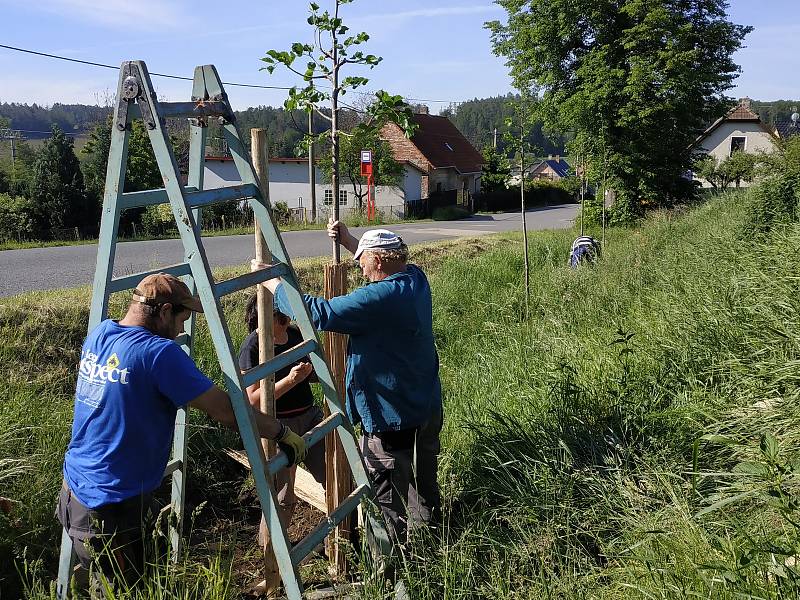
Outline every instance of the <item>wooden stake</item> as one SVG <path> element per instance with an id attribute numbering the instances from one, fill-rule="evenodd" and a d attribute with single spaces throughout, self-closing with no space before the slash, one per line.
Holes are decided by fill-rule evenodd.
<path id="1" fill-rule="evenodd" d="M 273 295 L 262 285 L 257 285 L 258 334 L 259 348 L 259 363 L 262 364 L 274 357 L 273 311 Z M 251 146 L 254 166 L 262 196 L 269 210 L 268 142 L 266 129 L 251 129 Z M 269 533 L 262 516 L 259 528 L 259 539 L 263 541 L 262 547 L 264 558 L 265 588 L 264 592 L 267 597 L 276 597 L 278 592 L 281 580 L 279 571 L 272 547 Z M 274 417 L 275 413 L 274 384 L 274 374 L 260 381 L 260 411 Z M 257 220 L 255 220 L 255 257 L 258 262 L 269 263 L 272 259 Z M 276 444 L 273 440 L 262 439 L 263 450 L 268 460 L 276 454 Z"/>
<path id="2" fill-rule="evenodd" d="M 326 436 L 326 499 L 329 516 L 353 490 L 352 476 L 341 443 L 334 432 Z M 347 335 L 327 332 L 325 336 L 324 347 L 340 397 L 344 402 L 345 394 L 345 382 Z M 351 516 L 340 524 L 328 538 L 328 553 L 331 564 L 331 572 L 336 578 L 345 575 L 348 569 L 346 558 L 346 544 L 354 530 Z M 324 294 L 326 299 L 344 295 L 347 290 L 347 268 L 344 263 L 326 265 L 324 272 Z M 326 405 L 325 412 L 327 417 L 329 413 Z"/>

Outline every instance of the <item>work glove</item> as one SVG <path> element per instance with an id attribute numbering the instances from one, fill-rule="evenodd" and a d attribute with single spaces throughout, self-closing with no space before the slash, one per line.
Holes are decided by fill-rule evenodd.
<path id="1" fill-rule="evenodd" d="M 305 441 L 301 436 L 294 432 L 286 425 L 282 424 L 281 432 L 276 440 L 281 451 L 285 452 L 291 465 L 299 464 L 306 456 L 307 449 Z"/>

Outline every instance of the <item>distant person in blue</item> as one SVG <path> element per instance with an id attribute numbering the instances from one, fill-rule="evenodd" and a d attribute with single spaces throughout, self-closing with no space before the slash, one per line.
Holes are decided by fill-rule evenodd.
<path id="1" fill-rule="evenodd" d="M 430 286 L 424 273 L 417 266 L 407 263 L 408 249 L 399 236 L 387 230 L 368 230 L 358 241 L 342 223 L 330 221 L 327 233 L 351 252 L 369 283 L 347 295 L 327 300 L 306 295 L 304 299 L 317 329 L 349 334 L 346 380 L 346 409 L 352 421 L 362 425 L 361 450 L 380 505 L 396 543 L 406 543 L 408 530 L 419 524 L 438 521 L 441 504 L 437 475 L 437 466 L 443 417 L 439 365 L 432 328 L 432 302 Z M 280 278 L 264 283 L 273 292 L 280 311 L 292 316 Z M 264 268 L 263 264 L 254 262 L 253 269 Z"/>
<path id="2" fill-rule="evenodd" d="M 236 423 L 229 396 L 198 370 L 193 361 L 174 340 L 181 332 L 192 311 L 202 312 L 202 304 L 178 278 L 161 273 L 145 277 L 137 286 L 126 314 L 120 321 L 105 320 L 89 334 L 83 345 L 76 389 L 73 429 L 63 468 L 64 479 L 58 502 L 57 517 L 74 542 L 74 549 L 82 565 L 88 568 L 96 556 L 101 571 L 109 578 L 120 575 L 135 577 L 142 567 L 143 532 L 153 524 L 149 519 L 152 492 L 161 484 L 171 450 L 177 409 L 188 405 L 201 410 L 220 423 L 236 429 Z M 272 417 L 256 411 L 255 418 L 260 435 L 290 446 L 298 462 L 305 455 L 305 444 L 302 438 Z"/>

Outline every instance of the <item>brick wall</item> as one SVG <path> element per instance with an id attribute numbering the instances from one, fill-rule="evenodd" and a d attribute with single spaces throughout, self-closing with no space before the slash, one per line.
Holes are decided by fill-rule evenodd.
<path id="1" fill-rule="evenodd" d="M 422 178 L 422 188 L 421 190 L 422 198 L 427 198 L 429 194 L 429 178 L 427 174 L 432 171 L 432 166 L 426 158 L 406 136 L 402 129 L 398 125 L 391 123 L 387 123 L 382 129 L 380 133 L 380 137 L 388 142 L 392 150 L 395 159 L 399 161 L 408 161 L 415 165 L 425 174 Z"/>

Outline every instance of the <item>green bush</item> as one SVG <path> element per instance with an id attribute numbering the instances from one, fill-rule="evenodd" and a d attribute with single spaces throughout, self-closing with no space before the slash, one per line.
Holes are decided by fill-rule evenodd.
<path id="1" fill-rule="evenodd" d="M 750 219 L 746 226 L 745 236 L 750 229 L 763 233 L 771 229 L 774 224 L 795 221 L 799 218 L 798 210 L 800 203 L 800 137 L 795 136 L 779 144 L 773 154 L 762 157 L 765 164 L 762 170 L 763 180 L 753 190 L 755 201 L 750 210 Z"/>
<path id="2" fill-rule="evenodd" d="M 286 202 L 281 201 L 274 204 L 272 208 L 272 212 L 275 219 L 278 223 L 284 224 L 289 222 L 291 217 L 291 210 Z"/>
<path id="3" fill-rule="evenodd" d="M 13 197 L 7 194 L 0 194 L 0 239 L 9 240 L 29 240 L 34 238 L 35 231 L 34 220 L 34 210 L 33 203 L 27 198 L 19 196 Z"/>
<path id="4" fill-rule="evenodd" d="M 432 213 L 432 219 L 435 221 L 443 221 L 463 219 L 470 216 L 471 213 L 466 208 L 455 205 L 448 206 L 440 207 L 434 209 Z"/>

